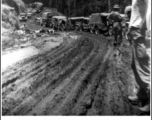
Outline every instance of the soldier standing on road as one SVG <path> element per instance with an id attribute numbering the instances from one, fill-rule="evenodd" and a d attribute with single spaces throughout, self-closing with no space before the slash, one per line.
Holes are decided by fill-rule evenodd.
<path id="1" fill-rule="evenodd" d="M 119 5 L 114 5 L 113 10 L 107 18 L 109 20 L 113 22 L 113 26 L 114 40 L 114 44 L 117 45 L 119 44 L 119 46 L 122 42 L 122 27 L 121 23 L 122 21 L 122 17 L 121 17 L 119 12 L 120 8 Z"/>
<path id="2" fill-rule="evenodd" d="M 139 87 L 139 89 L 137 95 L 131 96 L 128 97 L 128 98 L 132 104 L 135 103 L 143 102 L 143 100 L 147 100 L 146 101 L 144 105 L 143 103 L 141 107 L 139 107 L 139 110 L 144 112 L 145 114 L 146 112 L 150 113 L 150 72 L 150 53 L 148 56 L 147 48 L 146 39 L 150 41 L 151 39 L 151 0 L 132 0 L 132 11 L 130 23 L 129 28 L 127 35 L 129 39 L 131 39 L 133 44 L 132 49 L 133 53 L 132 62 L 132 67 L 136 81 Z M 147 37 L 146 36 L 146 31 L 148 30 L 147 34 L 148 33 L 149 33 Z M 149 44 L 149 48 L 150 50 L 150 46 Z M 145 98 L 147 99 L 142 99 Z"/>
<path id="3" fill-rule="evenodd" d="M 127 6 L 126 7 L 124 12 L 125 14 L 128 22 L 129 20 L 130 22 L 131 14 L 131 5 Z"/>
<path id="4" fill-rule="evenodd" d="M 128 6 L 126 6 L 124 13 L 125 13 L 126 19 L 126 24 L 125 35 L 127 38 L 126 33 L 128 31 L 130 19 L 131 18 L 131 14 L 132 8 L 131 7 L 133 6 L 130 5 Z M 130 41 L 130 43 L 131 43 L 131 42 Z"/>

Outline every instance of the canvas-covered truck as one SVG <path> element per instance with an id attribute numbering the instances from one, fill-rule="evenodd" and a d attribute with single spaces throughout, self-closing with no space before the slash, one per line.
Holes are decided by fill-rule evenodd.
<path id="1" fill-rule="evenodd" d="M 111 25 L 110 21 L 107 20 L 107 16 L 111 13 L 92 13 L 94 14 L 90 15 L 89 24 L 90 28 L 90 32 L 93 33 L 98 34 L 102 32 L 106 32 L 109 34 L 107 35 L 112 35 L 112 23 Z"/>

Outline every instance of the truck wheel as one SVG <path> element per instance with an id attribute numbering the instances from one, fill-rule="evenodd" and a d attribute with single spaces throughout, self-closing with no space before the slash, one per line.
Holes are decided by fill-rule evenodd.
<path id="1" fill-rule="evenodd" d="M 97 28 L 95 31 L 95 34 L 99 34 L 99 30 Z"/>
<path id="2" fill-rule="evenodd" d="M 108 35 L 110 36 L 113 35 L 113 31 L 111 26 L 108 31 Z"/>
<path id="3" fill-rule="evenodd" d="M 90 33 L 93 33 L 93 31 L 94 30 L 90 29 Z"/>

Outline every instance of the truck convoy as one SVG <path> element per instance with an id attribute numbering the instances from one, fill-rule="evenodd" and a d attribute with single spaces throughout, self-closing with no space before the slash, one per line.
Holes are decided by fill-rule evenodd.
<path id="1" fill-rule="evenodd" d="M 67 18 L 67 17 L 62 15 L 62 16 L 57 15 L 53 14 L 50 12 L 43 12 L 41 17 L 37 18 L 36 19 L 36 23 L 42 26 L 51 28 L 55 30 L 59 30 L 64 31 L 68 29 L 69 30 L 82 31 L 86 31 L 90 32 L 94 34 L 106 33 L 108 35 L 112 35 L 113 33 L 113 25 L 110 21 L 106 20 L 110 13 L 105 13 L 107 12 L 101 13 L 94 13 L 92 14 L 88 17 L 71 17 Z M 27 15 L 22 13 L 20 16 L 20 20 L 26 20 L 28 15 L 29 18 L 31 15 L 32 14 Z M 125 20 L 125 15 L 123 14 L 121 14 L 122 18 L 124 18 L 124 22 Z M 122 26 L 125 27 L 125 21 Z"/>

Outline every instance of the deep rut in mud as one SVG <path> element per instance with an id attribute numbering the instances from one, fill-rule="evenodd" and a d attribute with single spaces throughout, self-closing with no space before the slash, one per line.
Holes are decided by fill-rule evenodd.
<path id="1" fill-rule="evenodd" d="M 39 54 L 24 60 L 20 62 L 9 68 L 2 73 L 2 114 L 5 115 L 136 115 L 137 111 L 130 105 L 126 99 L 127 91 L 126 85 L 130 82 L 125 78 L 120 78 L 116 72 L 117 70 L 116 65 L 113 61 L 113 49 L 107 44 L 109 43 L 107 39 L 101 35 L 95 36 L 96 35 L 83 34 L 79 39 L 69 43 L 69 40 L 65 40 L 61 45 L 44 53 Z M 126 74 L 124 70 L 122 74 Z"/>

